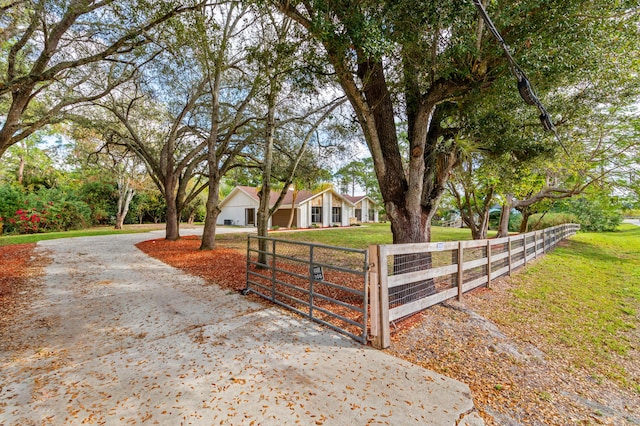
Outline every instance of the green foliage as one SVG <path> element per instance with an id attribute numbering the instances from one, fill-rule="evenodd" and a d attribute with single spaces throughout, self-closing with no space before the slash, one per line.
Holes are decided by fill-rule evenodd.
<path id="1" fill-rule="evenodd" d="M 622 211 L 622 212 L 625 217 L 634 218 L 640 218 L 640 209 L 626 209 Z"/>
<path id="2" fill-rule="evenodd" d="M 3 221 L 3 233 L 16 234 L 36 233 L 54 231 L 62 231 L 85 228 L 91 225 L 91 210 L 87 204 L 79 200 L 69 198 L 65 192 L 55 189 L 41 188 L 38 192 L 29 193 L 7 186 L 1 186 L 0 191 L 0 196 L 4 196 L 0 204 Z"/>
<path id="3" fill-rule="evenodd" d="M 543 229 L 568 223 L 579 223 L 577 216 L 571 213 L 548 213 L 544 214 L 536 214 L 532 215 L 529 219 L 528 226 L 528 231 L 533 231 Z"/>
<path id="4" fill-rule="evenodd" d="M 148 222 L 159 223 L 164 219 L 166 212 L 166 202 L 158 190 L 146 190 L 138 193 L 138 194 L 133 200 L 130 207 L 130 211 L 133 212 L 129 220 L 133 222 L 134 218 L 133 215 L 135 215 L 135 220 L 139 223 Z"/>
<path id="5" fill-rule="evenodd" d="M 9 185 L 2 185 L 0 188 L 0 223 L 4 224 L 0 232 L 8 232 L 12 229 L 11 225 L 7 223 L 14 216 L 16 211 L 21 207 L 24 194 L 21 187 Z"/>
<path id="6" fill-rule="evenodd" d="M 509 217 L 508 232 L 518 232 L 520 228 L 520 224 L 522 220 L 522 214 L 516 211 L 512 211 Z M 491 210 L 489 216 L 489 229 L 498 229 L 500 221 L 500 210 Z"/>
<path id="7" fill-rule="evenodd" d="M 114 182 L 109 179 L 100 179 L 98 176 L 93 178 L 83 183 L 79 191 L 79 197 L 88 205 L 91 210 L 91 222 L 95 225 L 111 223 L 115 217 L 116 212 L 117 194 Z"/>
<path id="8" fill-rule="evenodd" d="M 623 218 L 618 204 L 608 197 L 588 197 L 585 196 L 569 200 L 562 204 L 561 209 L 574 215 L 584 231 L 593 231 L 598 232 L 615 230 L 620 224 Z"/>
<path id="9" fill-rule="evenodd" d="M 64 231 L 82 229 L 90 226 L 92 212 L 88 205 L 82 201 L 68 200 L 62 200 L 59 202 L 51 204 L 45 216 L 47 219 L 47 230 L 58 231 Z"/>

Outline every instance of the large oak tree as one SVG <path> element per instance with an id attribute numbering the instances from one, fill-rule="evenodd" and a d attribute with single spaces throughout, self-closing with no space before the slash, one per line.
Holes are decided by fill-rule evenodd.
<path id="1" fill-rule="evenodd" d="M 141 0 L 124 1 L 102 0 L 73 0 L 66 2 L 41 0 L 3 2 L 0 11 L 0 158 L 8 148 L 49 124 L 63 121 L 73 108 L 101 98 L 123 82 L 129 80 L 139 66 L 153 57 L 156 49 L 152 46 L 159 26 L 175 15 L 191 8 L 183 3 L 171 0 L 152 2 Z"/>
<path id="2" fill-rule="evenodd" d="M 348 0 L 320 1 L 273 0 L 283 13 L 295 20 L 322 43 L 327 57 L 354 110 L 372 156 L 395 243 L 422 242 L 430 240 L 430 219 L 434 214 L 449 175 L 457 161 L 457 147 L 447 139 L 447 113 L 437 113 L 445 102 L 463 103 L 503 78 L 513 79 L 512 91 L 516 97 L 515 79 L 510 76 L 509 65 L 470 1 L 437 1 L 433 2 Z M 496 25 L 533 82 L 543 92 L 576 82 L 587 73 L 572 73 L 580 65 L 592 71 L 603 56 L 599 54 L 617 25 L 610 15 L 633 13 L 637 6 L 632 3 L 612 5 L 606 1 L 549 1 L 542 3 L 533 0 L 520 2 L 500 1 L 485 2 Z M 399 144 L 399 135 L 406 129 L 409 148 L 404 156 Z"/>

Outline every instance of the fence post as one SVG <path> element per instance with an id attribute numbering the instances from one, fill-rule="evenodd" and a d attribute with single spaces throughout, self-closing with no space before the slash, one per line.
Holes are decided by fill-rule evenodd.
<path id="1" fill-rule="evenodd" d="M 380 321 L 379 284 L 379 246 L 375 245 L 371 245 L 369 248 L 369 276 L 368 283 L 370 314 L 370 335 L 372 338 L 372 345 L 377 348 L 379 348 L 377 341 L 380 335 Z"/>
<path id="2" fill-rule="evenodd" d="M 249 279 L 250 264 L 251 258 L 250 253 L 250 249 L 251 235 L 248 235 L 247 239 L 247 243 L 246 260 L 247 261 L 246 266 L 246 276 L 245 289 L 242 291 L 244 292 L 249 290 L 249 286 L 250 278 Z"/>
<path id="3" fill-rule="evenodd" d="M 510 235 L 508 238 L 508 275 L 511 276 L 512 268 L 512 241 Z"/>
<path id="4" fill-rule="evenodd" d="M 313 318 L 313 305 L 314 283 L 315 279 L 313 271 L 314 271 L 314 248 L 313 244 L 310 248 L 310 255 L 309 278 L 309 316 Z"/>
<path id="5" fill-rule="evenodd" d="M 462 298 L 463 276 L 464 257 L 463 254 L 463 245 L 462 241 L 458 241 L 458 269 L 457 274 L 458 294 L 457 298 L 460 302 Z"/>
<path id="6" fill-rule="evenodd" d="M 491 240 L 487 240 L 487 275 L 488 279 L 487 284 L 487 288 L 490 288 L 491 282 L 491 254 Z"/>
<path id="7" fill-rule="evenodd" d="M 537 259 L 538 249 L 537 234 L 538 233 L 534 231 L 534 258 Z"/>
<path id="8" fill-rule="evenodd" d="M 379 280 L 380 284 L 379 288 L 380 318 L 380 348 L 383 349 L 390 346 L 390 331 L 389 308 L 388 274 L 388 262 L 387 260 L 388 256 L 385 249 L 380 250 L 379 265 Z"/>
<path id="9" fill-rule="evenodd" d="M 371 325 L 372 347 L 379 349 L 384 349 L 390 347 L 390 331 L 389 310 L 388 287 L 387 280 L 388 276 L 387 253 L 383 246 L 370 246 L 370 270 L 371 320 Z"/>
<path id="10" fill-rule="evenodd" d="M 524 262 L 523 266 L 525 266 L 526 268 L 527 262 L 527 234 L 524 234 L 523 237 L 523 256 Z"/>
<path id="11" fill-rule="evenodd" d="M 275 256 L 276 250 L 276 242 L 274 239 L 272 242 L 272 256 L 271 269 L 272 275 L 271 279 L 272 283 L 272 301 L 275 301 L 276 297 L 276 260 Z"/>

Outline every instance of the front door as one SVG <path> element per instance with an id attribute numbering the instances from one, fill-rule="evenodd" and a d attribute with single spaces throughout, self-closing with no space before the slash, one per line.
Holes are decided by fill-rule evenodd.
<path id="1" fill-rule="evenodd" d="M 245 221 L 246 225 L 251 225 L 255 226 L 255 208 L 248 208 L 246 209 L 245 210 Z"/>

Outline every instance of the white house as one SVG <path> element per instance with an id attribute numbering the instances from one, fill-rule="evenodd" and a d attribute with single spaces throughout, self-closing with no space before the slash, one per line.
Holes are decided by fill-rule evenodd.
<path id="1" fill-rule="evenodd" d="M 270 221 L 269 226 L 287 227 L 292 214 L 293 214 L 292 226 L 299 228 L 340 226 L 349 226 L 358 213 L 361 221 L 374 221 L 378 216 L 372 200 L 367 197 L 349 197 L 340 194 L 330 187 L 320 192 L 300 191 L 296 192 L 289 190 L 285 196 L 279 209 L 275 212 Z M 258 188 L 245 186 L 239 186 L 234 188 L 230 194 L 221 201 L 220 206 L 221 212 L 218 217 L 217 224 L 224 225 L 256 226 L 257 212 L 259 205 Z M 270 207 L 274 205 L 279 195 L 278 191 L 272 191 L 270 198 Z M 366 215 L 362 215 L 362 205 L 366 210 Z M 351 200 L 358 198 L 357 204 Z M 370 209 L 374 212 L 372 216 Z"/>
<path id="2" fill-rule="evenodd" d="M 374 200 L 369 197 L 370 196 L 362 195 L 354 196 L 344 195 L 344 197 L 354 204 L 351 216 L 359 223 L 362 222 L 378 222 L 378 212 L 377 205 Z"/>

